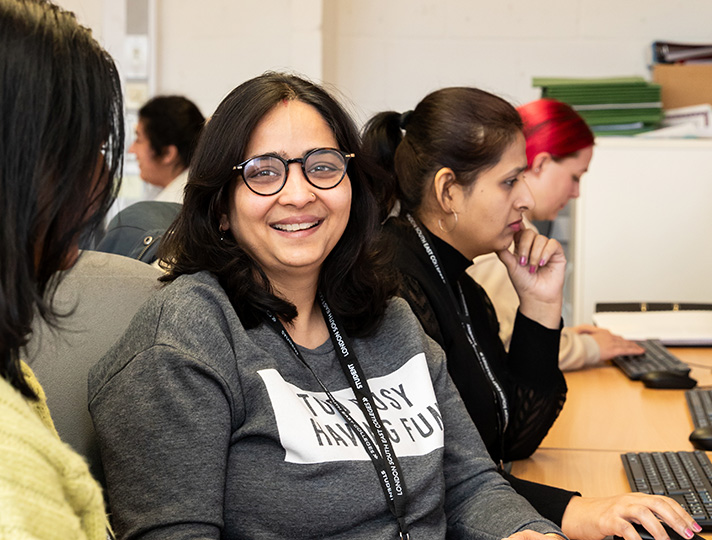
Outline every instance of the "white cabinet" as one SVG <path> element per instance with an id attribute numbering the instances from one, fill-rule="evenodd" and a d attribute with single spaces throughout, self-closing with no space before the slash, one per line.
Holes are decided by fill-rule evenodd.
<path id="1" fill-rule="evenodd" d="M 598 137 L 589 171 L 582 179 L 580 198 L 574 203 L 571 260 L 573 265 L 571 297 L 574 319 L 566 324 L 590 323 L 596 303 L 630 301 L 703 302 L 712 303 L 712 140 L 659 140 L 636 138 L 608 138 Z"/>

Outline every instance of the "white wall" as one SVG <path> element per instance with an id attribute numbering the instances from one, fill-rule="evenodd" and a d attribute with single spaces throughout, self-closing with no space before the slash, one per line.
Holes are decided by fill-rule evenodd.
<path id="1" fill-rule="evenodd" d="M 524 0 L 439 0 L 338 0 L 337 4 L 335 57 L 328 65 L 332 68 L 324 75 L 350 94 L 367 115 L 385 109 L 405 110 L 412 108 L 426 93 L 439 87 L 453 85 L 474 85 L 494 92 L 519 104 L 539 97 L 539 90 L 531 88 L 532 76 L 589 76 L 648 75 L 647 66 L 650 43 L 657 39 L 696 41 L 712 41 L 709 22 L 712 18 L 712 2 L 701 0 L 542 0 L 535 2 Z"/>
<path id="2" fill-rule="evenodd" d="M 380 109 L 410 109 L 428 92 L 444 85 L 477 85 L 520 103 L 538 98 L 538 91 L 530 86 L 532 76 L 596 76 L 647 75 L 648 50 L 653 39 L 712 42 L 712 2 L 703 0 L 454 0 L 208 0 L 155 0 L 157 17 L 157 93 L 179 92 L 189 96 L 209 115 L 223 96 L 240 82 L 269 69 L 291 69 L 334 84 L 354 105 L 361 120 Z M 94 29 L 99 39 L 105 33 L 103 12 L 120 0 L 58 0 L 60 4 L 77 11 L 79 18 Z"/>
<path id="3" fill-rule="evenodd" d="M 194 0 L 157 0 L 157 92 L 183 94 L 194 100 L 206 115 L 210 114 L 226 94 L 240 83 L 267 70 L 293 70 L 320 81 L 322 76 L 321 0 L 262 0 L 258 1 L 208 0 L 199 3 Z"/>
<path id="4" fill-rule="evenodd" d="M 86 27 L 91 28 L 94 37 L 101 42 L 103 38 L 103 28 L 104 24 L 103 17 L 104 6 L 102 0 L 57 0 L 55 3 L 70 11 L 74 12 L 79 22 Z"/>

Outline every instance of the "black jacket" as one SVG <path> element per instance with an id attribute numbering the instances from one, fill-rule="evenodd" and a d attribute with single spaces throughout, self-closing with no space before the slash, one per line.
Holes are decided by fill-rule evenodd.
<path id="1" fill-rule="evenodd" d="M 428 334 L 442 346 L 446 353 L 449 372 L 493 459 L 497 462 L 527 458 L 536 450 L 560 412 L 565 400 L 567 389 L 564 377 L 558 366 L 560 331 L 548 329 L 518 313 L 508 354 L 498 335 L 498 324 L 493 306 L 485 292 L 466 272 L 471 262 L 451 246 L 428 232 L 422 224 L 417 224 L 440 266 L 447 283 L 443 281 L 413 226 L 405 218 L 389 219 L 384 227 L 387 243 L 394 253 L 401 277 L 400 293 L 408 302 Z M 574 493 L 520 480 L 505 474 L 517 491 L 528 499 L 540 513 L 559 524 L 565 508 Z M 464 299 L 475 341 L 485 358 L 479 359 L 470 342 L 463 321 L 468 318 L 460 304 L 460 298 Z M 495 387 L 499 387 L 505 397 L 509 417 L 506 430 L 502 431 L 504 413 Z"/>

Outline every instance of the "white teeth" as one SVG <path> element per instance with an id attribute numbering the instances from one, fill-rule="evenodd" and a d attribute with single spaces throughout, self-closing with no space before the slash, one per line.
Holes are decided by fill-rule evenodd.
<path id="1" fill-rule="evenodd" d="M 308 222 L 310 223 L 288 224 L 277 224 L 273 225 L 274 228 L 285 231 L 289 232 L 293 232 L 295 231 L 308 229 L 317 225 L 318 222 Z"/>

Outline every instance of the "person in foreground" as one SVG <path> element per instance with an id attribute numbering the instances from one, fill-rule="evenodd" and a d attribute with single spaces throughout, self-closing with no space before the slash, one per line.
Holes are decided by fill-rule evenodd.
<path id="1" fill-rule="evenodd" d="M 364 151 L 379 165 L 378 186 L 382 202 L 381 216 L 394 215 L 393 200 L 400 203 L 400 214 L 385 221 L 383 234 L 395 256 L 401 276 L 399 293 L 407 299 L 428 334 L 444 347 L 451 376 L 494 461 L 501 462 L 531 456 L 558 414 L 565 398 L 566 384 L 557 364 L 565 260 L 559 243 L 524 227 L 522 214 L 535 205 L 530 190 L 522 179 L 527 167 L 521 121 L 515 109 L 503 99 L 475 88 L 457 87 L 431 92 L 409 113 L 383 112 L 373 117 L 364 127 Z M 576 493 L 518 479 L 501 470 L 501 474 L 543 515 L 558 524 L 569 538 L 596 540 L 617 534 L 629 540 L 641 540 L 630 521 L 643 524 L 659 540 L 668 539 L 657 515 L 689 539 L 700 527 L 672 498 L 634 494 L 608 498 L 585 498 Z M 510 350 L 506 353 L 497 333 L 497 320 L 486 292 L 465 273 L 473 258 L 494 251 L 505 266 L 520 300 Z M 514 240 L 513 253 L 507 249 Z"/>
<path id="2" fill-rule="evenodd" d="M 0 378 L 0 538 L 69 538 L 106 539 L 108 525 L 101 491 L 82 458 L 59 440 L 46 405 L 44 393 L 22 357 L 37 313 L 52 325 L 61 325 L 61 315 L 51 301 L 59 270 L 69 269 L 77 260 L 79 236 L 86 230 L 97 226 L 113 200 L 118 187 L 123 151 L 123 109 L 119 76 L 111 58 L 71 14 L 48 2 L 37 0 L 0 0 L 0 167 Z"/>
<path id="3" fill-rule="evenodd" d="M 526 141 L 527 169 L 524 176 L 536 204 L 523 215 L 525 226 L 536 231 L 530 220 L 541 221 L 553 221 L 569 201 L 579 196 L 579 185 L 581 178 L 588 168 L 593 152 L 594 136 L 584 120 L 567 104 L 551 99 L 540 99 L 524 105 L 517 109 L 523 121 L 523 131 Z M 608 330 L 591 325 L 579 325 L 572 327 L 563 327 L 559 355 L 559 365 L 562 370 L 572 370 L 597 365 L 618 355 L 641 354 L 645 351 L 637 344 L 612 333 Z M 495 254 L 491 253 L 476 258 L 468 272 L 487 292 L 493 303 L 499 322 L 499 335 L 507 348 L 510 342 L 519 302 L 519 298 L 509 278 L 507 270 Z"/>
<path id="4" fill-rule="evenodd" d="M 559 528 L 543 518 L 499 476 L 447 373 L 442 350 L 425 335 L 405 302 L 394 298 L 383 255 L 377 250 L 378 208 L 370 188 L 357 131 L 339 104 L 324 89 L 295 76 L 269 73 L 241 84 L 222 101 L 201 138 L 181 211 L 165 244 L 162 260 L 170 262 L 169 284 L 144 304 L 124 336 L 90 373 L 90 410 L 98 435 L 115 529 L 120 538 L 400 538 L 426 539 L 489 538 L 543 539 L 542 533 L 561 535 Z"/>

